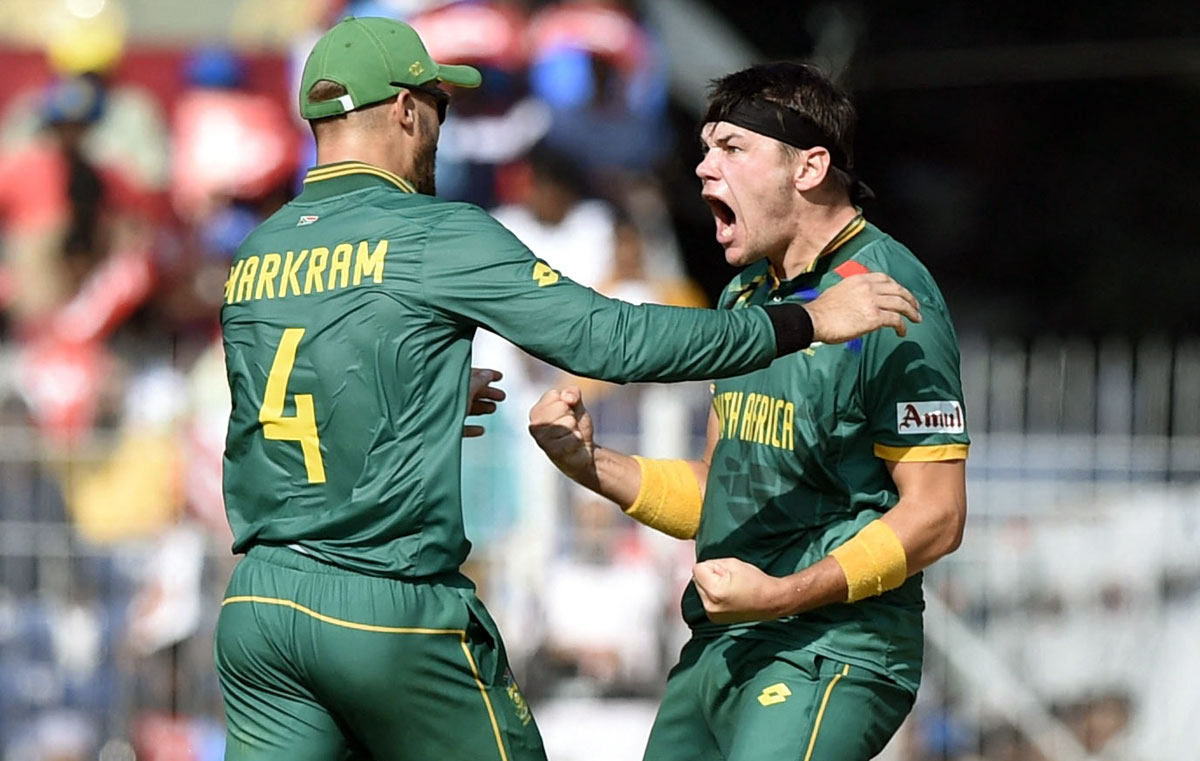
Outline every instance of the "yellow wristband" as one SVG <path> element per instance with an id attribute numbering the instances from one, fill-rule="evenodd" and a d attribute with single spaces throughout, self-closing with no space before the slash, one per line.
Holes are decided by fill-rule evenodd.
<path id="1" fill-rule="evenodd" d="M 905 549 L 894 531 L 883 521 L 876 519 L 863 528 L 852 538 L 829 553 L 839 564 L 846 578 L 848 589 L 847 602 L 855 602 L 901 586 L 907 578 L 907 561 Z"/>
<path id="2" fill-rule="evenodd" d="M 703 502 L 698 481 L 690 465 L 684 460 L 657 460 L 634 456 L 641 470 L 641 485 L 635 501 L 625 512 L 631 517 L 650 527 L 677 538 L 686 539 L 694 538 L 697 531 Z"/>

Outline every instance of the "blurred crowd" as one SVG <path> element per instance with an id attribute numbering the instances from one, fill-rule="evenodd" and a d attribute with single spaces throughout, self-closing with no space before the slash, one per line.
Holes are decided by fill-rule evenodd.
<path id="1" fill-rule="evenodd" d="M 35 77 L 9 83 L 0 112 L 0 413 L 6 447 L 0 462 L 0 758 L 129 758 L 219 758 L 220 706 L 208 659 L 208 634 L 231 556 L 219 490 L 227 400 L 217 318 L 229 263 L 242 237 L 296 193 L 315 150 L 293 103 L 299 66 L 319 32 L 345 15 L 401 17 L 419 30 L 436 60 L 474 64 L 484 72 L 482 89 L 456 90 L 437 156 L 438 195 L 487 207 L 553 267 L 583 284 L 625 300 L 700 305 L 705 297 L 684 275 L 658 177 L 671 146 L 665 54 L 633 3 L 602 0 L 559 2 L 391 2 L 380 0 L 317 3 L 308 33 L 296 36 L 290 57 L 217 48 L 141 51 L 125 37 L 116 1 L 66 4 L 70 23 L 49 25 L 37 51 L 0 51 L 22 59 Z M 642 693 L 655 689 L 664 654 L 643 644 L 669 621 L 684 577 L 669 571 L 670 595 L 662 587 L 664 565 L 686 569 L 686 553 L 654 550 L 639 530 L 617 524 L 608 507 L 570 495 L 551 495 L 550 511 L 565 526 L 528 571 L 554 582 L 511 604 L 528 621 L 517 649 L 541 667 L 531 692 Z M 524 451 L 523 415 L 542 388 L 568 380 L 493 336 L 480 336 L 477 362 L 503 370 L 510 409 L 493 421 L 486 467 L 468 478 L 480 581 L 505 595 L 502 581 L 489 582 L 488 551 L 510 536 L 527 482 L 512 476 Z M 610 408 L 610 424 L 636 433 L 642 393 L 591 383 L 588 400 Z M 621 608 L 635 618 L 619 621 L 610 613 Z"/>
<path id="2" fill-rule="evenodd" d="M 661 177 L 673 151 L 666 55 L 636 2 L 613 0 L 522 1 L 315 0 L 307 5 L 307 32 L 295 35 L 290 55 L 225 49 L 139 49 L 110 15 L 118 0 L 65 3 L 107 9 L 50 27 L 37 50 L 2 50 L 33 75 L 6 82 L 0 104 L 0 759 L 219 759 L 222 754 L 221 703 L 211 665 L 211 629 L 232 559 L 219 484 L 228 400 L 217 322 L 229 260 L 246 233 L 295 194 L 314 157 L 311 134 L 296 114 L 294 88 L 304 56 L 322 30 L 345 15 L 402 17 L 419 30 L 435 60 L 473 64 L 485 75 L 479 90 L 455 89 L 437 153 L 438 194 L 484 206 L 554 268 L 582 284 L 627 301 L 703 306 L 705 296 L 685 274 Z M 621 387 L 568 378 L 488 333 L 476 340 L 475 364 L 502 370 L 509 400 L 487 421 L 488 435 L 465 442 L 464 513 L 474 551 L 468 571 L 504 627 L 511 658 L 535 709 L 554 699 L 654 698 L 684 636 L 676 605 L 689 574 L 692 548 L 622 519 L 613 506 L 567 486 L 536 451 L 525 431 L 527 410 L 546 387 L 567 382 L 582 385 L 603 443 L 660 457 L 695 456 L 703 439 L 708 400 L 704 385 Z M 1000 761 L 1041 758 L 1026 733 L 1001 715 L 982 722 L 952 680 L 933 672 L 892 760 Z M 1030 622 L 1045 622 L 1044 641 L 1056 641 L 1062 611 L 1043 598 L 1008 602 L 979 580 L 936 586 L 965 618 L 1020 641 Z M 1094 684 L 1095 689 L 1056 700 L 1057 717 L 1089 751 L 1099 751 L 1132 720 L 1135 694 Z M 1036 587 L 1013 579 L 1031 565 L 996 572 L 1009 590 Z M 1105 598 L 1095 605 L 1120 619 L 1129 601 Z M 1194 572 L 1183 597 L 1197 598 Z"/>

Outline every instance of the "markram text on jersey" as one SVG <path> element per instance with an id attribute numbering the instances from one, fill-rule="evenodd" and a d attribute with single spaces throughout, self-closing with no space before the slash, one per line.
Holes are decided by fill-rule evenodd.
<path id="1" fill-rule="evenodd" d="M 244 257 L 233 264 L 225 285 L 225 303 L 230 304 L 250 300 L 283 298 L 357 286 L 368 280 L 377 284 L 382 282 L 389 241 L 382 239 L 372 247 L 366 239 L 355 244 L 345 242 L 329 247 L 319 246 L 298 251 L 275 252 Z"/>

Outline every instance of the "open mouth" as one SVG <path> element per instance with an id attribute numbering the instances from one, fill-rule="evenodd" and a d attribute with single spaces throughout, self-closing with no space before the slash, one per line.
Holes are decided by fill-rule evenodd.
<path id="1" fill-rule="evenodd" d="M 715 197 L 704 197 L 713 213 L 716 224 L 717 240 L 724 244 L 728 243 L 732 240 L 734 227 L 737 221 L 737 215 L 728 204 Z"/>

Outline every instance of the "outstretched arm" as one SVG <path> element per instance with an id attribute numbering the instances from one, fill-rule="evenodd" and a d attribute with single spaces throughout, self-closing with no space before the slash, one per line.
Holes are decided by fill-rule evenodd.
<path id="1" fill-rule="evenodd" d="M 435 313 L 454 323 L 482 326 L 513 342 L 525 351 L 571 373 L 614 382 L 703 380 L 737 375 L 768 366 L 775 357 L 804 349 L 814 340 L 832 344 L 887 326 L 903 331 L 922 318 L 914 295 L 886 275 L 878 272 L 849 277 L 809 304 L 786 303 L 766 308 L 756 306 L 733 310 L 701 310 L 650 304 L 636 305 L 610 299 L 571 281 L 535 258 L 517 238 L 478 208 L 463 206 L 439 221 L 426 244 L 426 253 L 452 249 L 462 256 L 438 256 L 431 253 L 422 260 L 421 297 Z"/>
<path id="2" fill-rule="evenodd" d="M 783 577 L 770 576 L 754 566 L 734 558 L 711 559 L 694 565 L 693 577 L 709 618 L 720 623 L 771 619 L 796 614 L 833 603 L 853 601 L 873 579 L 864 579 L 857 563 L 830 555 L 799 572 Z M 902 560 L 882 573 L 893 574 L 899 583 L 955 550 L 961 542 L 966 513 L 965 460 L 931 462 L 887 462 L 901 499 L 880 519 L 887 528 L 869 526 L 842 547 L 848 548 L 870 530 L 872 543 L 883 542 L 883 555 L 891 551 L 886 543 L 897 542 L 903 553 Z"/>

